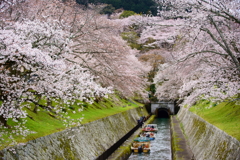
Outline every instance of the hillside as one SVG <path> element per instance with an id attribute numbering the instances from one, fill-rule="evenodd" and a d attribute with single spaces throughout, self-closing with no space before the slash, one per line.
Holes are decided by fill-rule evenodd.
<path id="1" fill-rule="evenodd" d="M 239 136 L 240 128 L 240 105 L 234 102 L 223 102 L 218 104 L 205 100 L 201 100 L 195 105 L 190 108 L 190 111 L 198 115 L 208 122 L 215 126 L 224 131 L 228 134 L 240 141 L 240 134 Z"/>
<path id="2" fill-rule="evenodd" d="M 94 102 L 93 104 L 87 103 L 82 104 L 84 105 L 75 105 L 65 111 L 65 117 L 53 113 L 40 108 L 38 112 L 36 113 L 33 112 L 33 108 L 27 108 L 28 115 L 27 120 L 25 126 L 27 130 L 32 133 L 25 136 L 16 134 L 12 134 L 12 130 L 8 128 L 5 132 L 3 131 L 1 132 L 5 134 L 1 136 L 1 143 L 0 150 L 6 147 L 12 146 L 12 145 L 20 143 L 24 143 L 31 140 L 41 137 L 73 127 L 77 126 L 81 126 L 83 124 L 91 122 L 105 117 L 129 110 L 134 108 L 142 106 L 143 104 L 131 100 L 123 99 L 115 95 L 111 95 L 109 98 L 105 98 L 98 102 Z M 10 125 L 17 122 L 10 122 L 9 120 L 8 124 Z M 83 111 L 79 112 L 79 109 Z"/>

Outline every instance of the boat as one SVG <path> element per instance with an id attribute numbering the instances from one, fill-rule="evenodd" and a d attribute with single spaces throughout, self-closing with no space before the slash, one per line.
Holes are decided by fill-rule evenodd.
<path id="1" fill-rule="evenodd" d="M 158 131 L 157 124 L 147 124 L 142 130 L 142 131 L 151 132 L 157 132 Z"/>
<path id="2" fill-rule="evenodd" d="M 147 137 L 151 140 L 154 140 L 155 138 L 155 133 L 153 132 L 142 132 L 140 135 L 140 137 Z"/>
<path id="3" fill-rule="evenodd" d="M 146 137 L 136 137 L 138 138 L 134 139 L 134 141 L 131 147 L 131 150 L 135 153 L 143 153 L 141 152 L 145 153 L 149 153 L 150 151 L 150 138 Z"/>

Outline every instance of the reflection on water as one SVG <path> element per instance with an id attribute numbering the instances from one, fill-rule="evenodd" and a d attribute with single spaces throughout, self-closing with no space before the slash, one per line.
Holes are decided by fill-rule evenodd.
<path id="1" fill-rule="evenodd" d="M 157 118 L 151 123 L 154 123 L 158 125 L 158 131 L 156 135 L 156 139 L 152 141 L 151 140 L 151 144 L 150 153 L 132 153 L 128 160 L 171 160 L 171 145 L 170 126 L 170 119 L 168 118 Z"/>

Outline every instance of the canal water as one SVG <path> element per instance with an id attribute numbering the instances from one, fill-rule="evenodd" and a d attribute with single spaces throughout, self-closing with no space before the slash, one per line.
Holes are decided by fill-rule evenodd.
<path id="1" fill-rule="evenodd" d="M 132 153 L 128 159 L 129 160 L 172 160 L 171 151 L 171 143 L 170 124 L 170 119 L 168 118 L 155 118 L 155 120 L 151 123 L 157 124 L 158 126 L 158 131 L 156 135 L 155 140 L 151 141 L 151 144 L 150 153 Z"/>

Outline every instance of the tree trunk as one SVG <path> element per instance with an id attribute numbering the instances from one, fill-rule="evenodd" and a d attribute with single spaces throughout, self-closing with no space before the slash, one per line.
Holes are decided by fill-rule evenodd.
<path id="1" fill-rule="evenodd" d="M 33 111 L 33 112 L 37 114 L 38 105 L 36 103 L 34 108 Z"/>
<path id="2" fill-rule="evenodd" d="M 0 123 L 4 125 L 3 126 L 10 128 L 11 127 L 7 124 L 7 120 L 1 115 L 0 116 Z"/>

